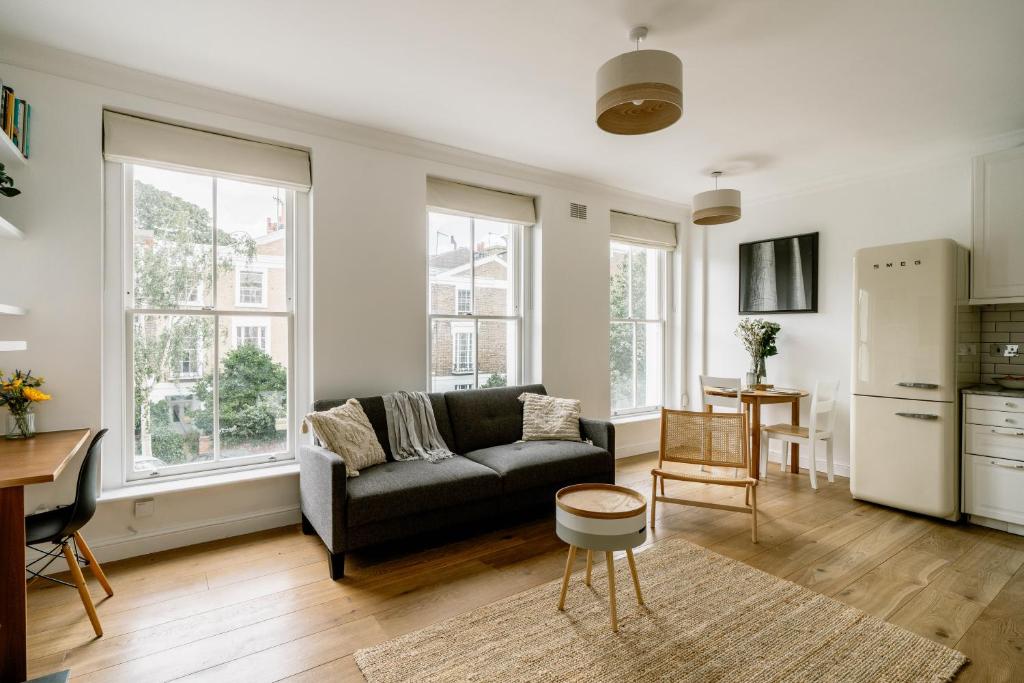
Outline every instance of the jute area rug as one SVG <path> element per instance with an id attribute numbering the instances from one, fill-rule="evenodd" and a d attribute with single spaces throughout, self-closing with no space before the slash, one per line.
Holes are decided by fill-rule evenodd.
<path id="1" fill-rule="evenodd" d="M 574 681 L 597 682 L 614 681 L 743 682 L 747 681 L 950 682 L 967 659 L 960 653 L 788 581 L 780 579 L 678 538 L 657 543 L 636 556 L 646 606 L 637 605 L 625 558 L 616 563 L 619 633 L 610 631 L 605 561 L 596 552 L 592 587 L 585 587 L 581 570 L 571 577 L 565 612 L 556 610 L 560 579 L 354 654 L 356 661 L 369 683 L 477 681 Z"/>

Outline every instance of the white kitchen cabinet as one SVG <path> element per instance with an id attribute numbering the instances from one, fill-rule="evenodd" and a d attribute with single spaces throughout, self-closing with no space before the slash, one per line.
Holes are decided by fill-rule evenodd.
<path id="1" fill-rule="evenodd" d="M 1024 427 L 1015 425 L 1024 425 L 1024 400 L 1016 396 L 965 394 L 963 434 L 963 508 L 972 522 L 986 526 L 1024 535 Z"/>
<path id="2" fill-rule="evenodd" d="M 1024 145 L 978 157 L 974 159 L 973 190 L 972 285 L 971 299 L 983 303 L 987 301 L 1024 301 Z"/>

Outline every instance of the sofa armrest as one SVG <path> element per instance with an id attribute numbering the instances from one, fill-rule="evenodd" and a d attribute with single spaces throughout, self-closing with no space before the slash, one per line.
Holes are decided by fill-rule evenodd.
<path id="1" fill-rule="evenodd" d="M 613 424 L 608 421 L 584 418 L 580 418 L 580 429 L 581 437 L 586 440 L 590 440 L 594 445 L 604 449 L 610 453 L 614 459 L 615 453 L 615 429 Z"/>
<path id="2" fill-rule="evenodd" d="M 346 492 L 347 480 L 346 469 L 342 458 L 335 453 L 319 446 L 303 445 L 299 450 L 300 478 L 300 504 L 302 513 L 319 535 L 331 553 L 344 552 L 346 540 Z"/>

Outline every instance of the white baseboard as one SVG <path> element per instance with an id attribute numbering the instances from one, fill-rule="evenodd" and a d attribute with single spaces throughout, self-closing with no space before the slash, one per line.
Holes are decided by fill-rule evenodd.
<path id="1" fill-rule="evenodd" d="M 845 463 L 834 463 L 834 474 L 848 478 L 850 475 L 849 465 Z M 769 453 L 768 462 L 781 463 L 782 455 L 780 451 L 772 450 Z M 826 461 L 823 457 L 817 460 L 818 465 L 817 469 L 820 474 L 826 472 Z M 806 455 L 800 455 L 800 466 L 807 469 L 809 461 Z"/>
<path id="2" fill-rule="evenodd" d="M 91 548 L 100 562 L 108 562 L 255 532 L 299 523 L 299 506 L 292 505 L 257 512 L 211 519 L 197 524 L 188 524 L 108 538 L 89 539 L 87 528 L 84 533 Z M 67 563 L 61 558 L 47 568 L 46 574 L 51 574 L 67 570 Z M 31 561 L 39 556 L 29 550 L 27 560 Z"/>
<path id="3" fill-rule="evenodd" d="M 648 442 L 642 442 L 634 444 L 622 445 L 616 445 L 616 459 L 624 458 L 658 451 L 660 445 L 658 441 L 652 441 Z"/>

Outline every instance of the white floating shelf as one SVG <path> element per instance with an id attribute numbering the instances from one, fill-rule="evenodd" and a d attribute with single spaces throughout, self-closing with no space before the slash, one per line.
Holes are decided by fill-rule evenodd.
<path id="1" fill-rule="evenodd" d="M 19 239 L 23 239 L 24 235 L 21 230 L 20 230 L 0 215 L 0 238 Z"/>
<path id="2" fill-rule="evenodd" d="M 0 163 L 9 164 L 15 163 L 18 164 L 25 164 L 27 160 L 18 148 L 4 132 L 0 130 Z"/>
<path id="3" fill-rule="evenodd" d="M 0 351 L 22 351 L 27 350 L 27 342 L 23 341 L 0 341 Z"/>
<path id="4" fill-rule="evenodd" d="M 19 316 L 27 314 L 28 310 L 22 307 L 13 305 L 0 303 L 0 315 L 12 315 Z"/>

